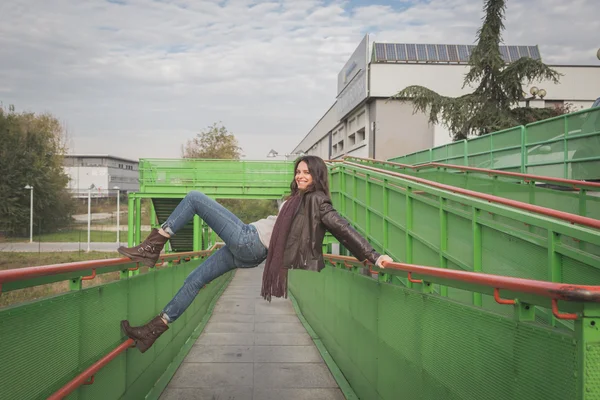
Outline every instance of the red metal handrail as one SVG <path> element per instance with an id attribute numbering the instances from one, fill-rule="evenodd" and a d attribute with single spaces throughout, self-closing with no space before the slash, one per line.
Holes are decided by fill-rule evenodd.
<path id="1" fill-rule="evenodd" d="M 16 269 L 12 269 L 0 271 L 0 287 L 2 283 L 53 275 L 90 269 L 94 270 L 99 268 L 133 263 L 130 258 L 123 257 L 119 258 L 86 261 L 40 266 L 28 267 Z M 166 261 L 172 259 L 177 259 L 188 256 L 204 256 L 208 255 L 215 249 L 222 246 L 221 244 L 216 244 L 208 250 L 193 252 L 185 252 L 168 254 L 164 254 L 159 257 L 159 261 Z"/>
<path id="2" fill-rule="evenodd" d="M 359 168 L 373 171 L 375 172 L 397 177 L 455 193 L 457 193 L 477 198 L 491 202 L 497 203 L 520 209 L 527 211 L 533 212 L 574 223 L 598 229 L 600 229 L 600 220 L 569 213 L 535 205 L 514 200 L 465 189 L 452 186 L 396 172 L 360 164 L 349 162 L 345 162 L 345 164 Z"/>
<path id="3" fill-rule="evenodd" d="M 406 168 L 416 170 L 424 168 L 437 167 L 482 173 L 490 175 L 495 175 L 517 177 L 527 181 L 537 181 L 551 183 L 558 183 L 563 184 L 566 186 L 572 186 L 577 189 L 582 188 L 592 188 L 600 190 L 600 183 L 594 182 L 590 182 L 561 178 L 557 178 L 528 174 L 472 167 L 433 162 L 416 165 L 411 165 L 387 161 L 383 161 L 369 158 L 365 158 L 350 156 L 344 157 L 344 158 L 373 162 Z"/>
<path id="4" fill-rule="evenodd" d="M 80 386 L 86 384 L 87 380 L 92 377 L 102 368 L 117 356 L 134 345 L 134 341 L 132 339 L 128 339 L 92 365 L 82 372 L 75 378 L 50 396 L 47 400 L 57 400 L 62 399 L 70 394 Z"/>
<path id="5" fill-rule="evenodd" d="M 593 286 L 558 283 L 497 275 L 432 267 L 396 262 L 384 262 L 381 270 L 392 269 L 425 276 L 442 278 L 462 282 L 480 285 L 500 290 L 507 290 L 533 294 L 544 297 L 557 300 L 581 302 L 600 302 L 600 286 Z M 328 254 L 323 255 L 327 260 L 364 265 L 354 257 Z"/>

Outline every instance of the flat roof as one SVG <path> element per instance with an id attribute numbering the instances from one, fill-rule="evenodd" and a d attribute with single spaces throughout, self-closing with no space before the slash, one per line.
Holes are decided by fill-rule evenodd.
<path id="1" fill-rule="evenodd" d="M 133 163 L 139 163 L 139 160 L 137 160 L 129 159 L 117 156 L 113 156 L 108 154 L 68 154 L 63 157 L 68 158 L 105 158 L 117 160 L 125 161 Z"/>

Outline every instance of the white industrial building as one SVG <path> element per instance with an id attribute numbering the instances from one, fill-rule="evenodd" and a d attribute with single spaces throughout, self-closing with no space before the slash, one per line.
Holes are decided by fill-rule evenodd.
<path id="1" fill-rule="evenodd" d="M 464 77 L 469 69 L 468 61 L 474 45 L 411 44 L 389 43 L 370 43 L 367 34 L 338 75 L 337 93 L 331 106 L 291 153 L 304 153 L 317 155 L 325 159 L 335 159 L 345 155 L 386 159 L 411 153 L 452 142 L 449 133 L 442 125 L 429 125 L 427 113 L 413 114 L 413 103 L 390 100 L 391 96 L 411 85 L 425 86 L 445 96 L 456 97 L 474 91 L 471 87 L 462 88 Z M 543 99 L 537 98 L 530 101 L 531 107 L 552 107 L 569 103 L 576 109 L 589 108 L 600 95 L 600 66 L 552 65 L 555 70 L 562 74 L 559 85 L 549 82 L 537 82 L 531 85 L 545 90 L 546 94 Z M 524 56 L 540 59 L 538 46 L 500 46 L 503 59 L 508 63 Z M 526 86 L 525 91 L 529 94 L 530 88 Z"/>
<path id="2" fill-rule="evenodd" d="M 140 186 L 139 184 L 138 161 L 109 155 L 89 155 L 75 154 L 65 156 L 63 166 L 65 171 L 69 177 L 68 189 L 72 192 L 74 197 L 87 197 L 90 189 L 92 197 L 112 197 L 116 196 L 117 192 L 125 193 L 129 191 L 138 191 Z"/>

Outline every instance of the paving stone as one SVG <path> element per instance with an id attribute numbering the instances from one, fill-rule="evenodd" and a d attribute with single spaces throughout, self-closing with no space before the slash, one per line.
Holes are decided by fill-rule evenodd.
<path id="1" fill-rule="evenodd" d="M 254 323 L 230 322 L 214 322 L 210 321 L 205 328 L 204 332 L 209 333 L 250 333 L 254 331 Z"/>
<path id="2" fill-rule="evenodd" d="M 218 322 L 224 322 L 245 323 L 255 323 L 255 316 L 247 314 L 236 314 L 218 313 L 220 314 L 215 314 L 210 317 L 209 323 Z"/>
<path id="3" fill-rule="evenodd" d="M 255 348 L 252 346 L 233 346 L 211 345 L 194 345 L 186 357 L 185 362 L 219 363 L 230 362 L 245 363 L 254 361 L 254 354 Z"/>
<path id="4" fill-rule="evenodd" d="M 284 389 L 262 388 L 255 388 L 253 400 L 279 400 L 283 399 L 288 400 L 346 400 L 340 389 L 326 389 L 318 388 Z"/>
<path id="5" fill-rule="evenodd" d="M 290 301 L 285 302 L 279 301 L 281 302 L 272 301 L 274 302 L 269 303 L 261 299 L 255 302 L 254 314 L 291 314 L 295 315 L 294 309 Z"/>
<path id="6" fill-rule="evenodd" d="M 260 323 L 278 322 L 283 323 L 288 323 L 293 322 L 300 323 L 298 318 L 296 314 L 257 314 L 254 316 L 254 320 L 257 325 Z"/>
<path id="7" fill-rule="evenodd" d="M 160 397 L 160 400 L 253 400 L 252 387 L 238 387 L 236 388 L 181 388 L 177 389 L 171 388 L 167 388 Z"/>
<path id="8" fill-rule="evenodd" d="M 297 346 L 311 345 L 313 342 L 310 336 L 306 333 L 255 333 L 254 340 L 254 345 L 262 345 Z"/>
<path id="9" fill-rule="evenodd" d="M 254 387 L 299 388 L 336 388 L 337 385 L 330 372 L 324 363 L 254 363 Z"/>
<path id="10" fill-rule="evenodd" d="M 318 363 L 323 362 L 318 351 L 313 344 L 312 346 L 254 346 L 254 361 L 258 363 Z"/>
<path id="11" fill-rule="evenodd" d="M 207 345 L 237 345 L 246 346 L 254 344 L 254 333 L 203 333 L 196 342 L 196 344 Z"/>
<path id="12" fill-rule="evenodd" d="M 230 300 L 220 299 L 215 307 L 213 313 L 243 314 L 248 314 L 255 315 L 254 309 L 255 307 L 253 303 L 243 299 L 234 299 Z"/>
<path id="13" fill-rule="evenodd" d="M 253 386 L 253 364 L 249 363 L 197 363 L 183 362 L 169 383 L 169 387 L 174 388 L 232 388 L 242 386 Z"/>
<path id="14" fill-rule="evenodd" d="M 304 326 L 298 321 L 294 322 L 266 322 L 255 324 L 255 332 L 258 333 L 302 333 L 306 332 Z"/>

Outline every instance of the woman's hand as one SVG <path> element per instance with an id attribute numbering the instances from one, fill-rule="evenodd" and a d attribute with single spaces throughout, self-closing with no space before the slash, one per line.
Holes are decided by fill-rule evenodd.
<path id="1" fill-rule="evenodd" d="M 385 268 L 384 263 L 394 262 L 393 261 L 393 259 L 389 256 L 384 254 L 379 257 L 376 262 L 376 266 L 380 268 Z"/>

